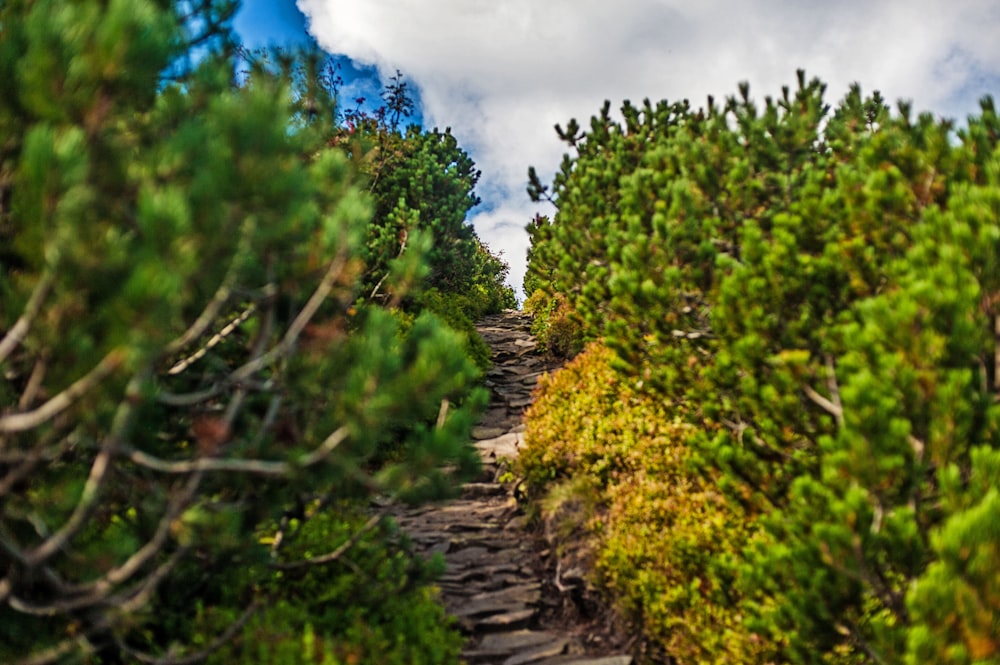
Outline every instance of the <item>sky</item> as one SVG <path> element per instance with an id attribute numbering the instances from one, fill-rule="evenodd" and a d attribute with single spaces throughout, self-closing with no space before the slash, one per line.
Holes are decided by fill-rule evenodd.
<path id="1" fill-rule="evenodd" d="M 419 91 L 424 127 L 449 127 L 483 172 L 477 192 L 485 203 L 469 214 L 479 236 L 511 265 L 510 284 L 520 290 L 528 241 L 524 228 L 536 213 L 554 214 L 551 204 L 532 204 L 525 192 L 529 165 L 550 181 L 567 149 L 552 128 L 576 117 L 584 127 L 607 99 L 615 109 L 625 100 L 689 100 L 698 108 L 710 94 L 719 99 L 736 94 L 738 82 L 749 81 L 752 97 L 777 96 L 784 84 L 794 88 L 799 67 L 828 84 L 828 102 L 837 103 L 855 81 L 866 94 L 878 89 L 893 106 L 898 99 L 911 100 L 915 110 L 960 120 L 978 111 L 978 100 L 987 93 L 1000 100 L 1000 0 L 593 0 L 246 0 L 235 26 L 249 43 L 282 43 L 311 38 L 323 49 L 358 66 L 358 84 L 401 71 Z"/>

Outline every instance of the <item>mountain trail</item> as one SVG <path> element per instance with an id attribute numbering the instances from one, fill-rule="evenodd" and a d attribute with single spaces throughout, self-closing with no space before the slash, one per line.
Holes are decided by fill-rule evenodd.
<path id="1" fill-rule="evenodd" d="M 493 367 L 488 373 L 486 385 L 491 389 L 491 404 L 472 436 L 484 462 L 482 477 L 463 486 L 459 499 L 415 508 L 399 508 L 395 516 L 402 530 L 410 536 L 419 555 L 442 554 L 447 568 L 439 583 L 442 600 L 469 639 L 462 658 L 470 665 L 631 665 L 633 661 L 595 603 L 584 600 L 582 575 L 577 581 L 563 576 L 557 586 L 546 541 L 529 528 L 528 520 L 513 495 L 514 487 L 499 481 L 524 444 L 523 412 L 530 404 L 538 378 L 561 364 L 539 352 L 529 330 L 530 318 L 522 312 L 510 311 L 483 319 L 477 328 L 492 350 Z"/>

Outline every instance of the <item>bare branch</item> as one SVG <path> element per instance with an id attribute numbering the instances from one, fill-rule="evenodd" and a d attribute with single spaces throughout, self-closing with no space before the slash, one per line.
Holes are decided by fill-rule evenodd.
<path id="1" fill-rule="evenodd" d="M 266 413 L 249 447 L 252 450 L 257 449 L 262 442 L 267 433 L 275 423 L 280 412 L 283 401 L 283 395 L 279 393 L 273 396 L 270 402 Z"/>
<path id="2" fill-rule="evenodd" d="M 348 437 L 349 431 L 346 426 L 342 426 L 328 436 L 320 446 L 311 453 L 301 460 L 300 465 L 304 467 L 313 465 L 323 460 Z"/>
<path id="3" fill-rule="evenodd" d="M 827 372 L 827 387 L 830 393 L 832 401 L 836 408 L 840 411 L 841 415 L 837 420 L 838 426 L 843 427 L 844 423 L 843 418 L 843 408 L 838 384 L 836 376 L 836 370 L 833 357 L 826 354 L 825 361 Z"/>
<path id="4" fill-rule="evenodd" d="M 164 473 L 173 474 L 184 474 L 210 472 L 220 472 L 243 473 L 252 475 L 273 476 L 284 476 L 291 472 L 292 468 L 288 463 L 271 461 L 205 458 L 200 458 L 195 460 L 175 461 L 164 460 L 134 448 L 126 446 L 119 446 L 116 452 L 140 466 Z"/>
<path id="5" fill-rule="evenodd" d="M 251 372 L 237 378 L 233 374 L 218 381 L 210 387 L 203 390 L 182 394 L 177 394 L 161 391 L 156 396 L 157 401 L 168 406 L 183 407 L 188 407 L 203 403 L 222 394 L 227 387 L 234 384 L 241 388 L 247 388 L 263 392 L 271 390 L 274 385 L 273 379 L 257 383 L 250 381 Z M 274 301 L 272 297 L 263 317 L 263 323 L 258 331 L 250 358 L 250 363 L 260 359 L 263 354 L 263 348 L 270 337 L 274 327 L 275 313 Z"/>
<path id="6" fill-rule="evenodd" d="M 376 284 L 369 296 L 370 301 L 376 297 L 381 287 L 390 274 L 388 271 L 382 277 Z"/>
<path id="7" fill-rule="evenodd" d="M 159 391 L 155 398 L 159 403 L 169 406 L 180 407 L 188 407 L 198 405 L 221 395 L 226 388 L 233 384 L 227 380 L 222 380 L 203 390 L 181 394 Z M 259 392 L 267 392 L 274 389 L 275 385 L 274 380 L 260 381 L 252 381 L 248 379 L 244 379 L 238 382 L 234 382 L 238 389 Z"/>
<path id="8" fill-rule="evenodd" d="M 446 398 L 441 401 L 438 417 L 436 423 L 436 429 L 440 430 L 445 425 L 450 407 L 450 401 Z"/>
<path id="9" fill-rule="evenodd" d="M 830 355 L 826 356 L 827 379 L 827 387 L 830 393 L 831 397 L 827 398 L 819 393 L 807 384 L 803 384 L 803 391 L 808 398 L 834 417 L 838 427 L 844 427 L 844 421 L 843 408 L 840 395 L 833 358 Z"/>
<path id="10" fill-rule="evenodd" d="M 127 594 L 121 594 L 108 598 L 115 617 L 124 617 L 134 613 L 148 604 L 159 585 L 173 570 L 188 551 L 188 547 L 180 547 L 162 564 L 140 583 L 137 593 L 130 590 Z M 114 623 L 109 617 L 103 622 L 109 627 Z"/>
<path id="11" fill-rule="evenodd" d="M 203 334 L 215 320 L 221 310 L 233 295 L 233 285 L 236 280 L 237 272 L 237 262 L 249 249 L 248 239 L 250 235 L 247 226 L 250 222 L 248 217 L 242 230 L 240 243 L 233 255 L 233 259 L 221 284 L 208 304 L 193 324 L 177 339 L 167 345 L 164 351 L 166 355 L 174 355 Z M 261 291 L 263 298 L 270 298 L 278 291 L 273 283 L 268 283 Z"/>
<path id="12" fill-rule="evenodd" d="M 34 401 L 38 393 L 47 370 L 48 366 L 46 358 L 44 356 L 37 359 L 30 375 L 27 383 L 18 403 L 18 409 L 23 410 L 27 409 Z"/>
<path id="13" fill-rule="evenodd" d="M 0 433 L 20 432 L 35 428 L 49 420 L 70 406 L 77 400 L 96 386 L 115 370 L 123 364 L 125 355 L 121 349 L 115 349 L 106 356 L 86 375 L 38 408 L 31 412 L 11 414 L 0 418 Z"/>
<path id="14" fill-rule="evenodd" d="M 229 299 L 232 293 L 227 279 L 214 295 L 212 299 L 194 323 L 178 338 L 166 346 L 164 350 L 165 354 L 171 355 L 176 353 L 203 334 L 215 319 L 221 309 Z"/>
<path id="15" fill-rule="evenodd" d="M 248 391 L 246 384 L 251 382 L 247 379 L 240 383 L 226 410 L 223 420 L 227 429 L 231 429 L 245 401 Z M 273 301 L 266 314 L 264 324 L 255 339 L 249 357 L 254 358 L 261 356 L 270 337 L 274 322 L 274 308 Z M 273 385 L 273 381 L 268 381 L 267 384 Z"/>
<path id="16" fill-rule="evenodd" d="M 911 434 L 908 437 L 908 441 L 913 449 L 916 461 L 919 463 L 923 463 L 926 448 L 924 442 Z"/>
<path id="17" fill-rule="evenodd" d="M 31 325 L 38 314 L 54 283 L 54 277 L 50 271 L 46 271 L 42 276 L 31 295 L 23 313 L 0 342 L 0 364 L 4 361 L 14 349 L 22 343 Z"/>
<path id="18" fill-rule="evenodd" d="M 364 534 L 376 527 L 384 518 L 384 514 L 378 514 L 373 516 L 344 543 L 328 554 L 293 562 L 275 562 L 270 565 L 278 570 L 291 570 L 330 563 L 338 560 L 358 542 Z"/>
<path id="19" fill-rule="evenodd" d="M 171 524 L 190 503 L 198 490 L 203 476 L 199 473 L 190 477 L 183 491 L 172 499 L 166 511 L 160 521 L 152 538 L 121 565 L 111 570 L 98 580 L 84 586 L 72 590 L 73 592 L 90 594 L 86 599 L 77 599 L 72 606 L 59 607 L 60 612 L 98 603 L 110 593 L 114 586 L 126 581 L 134 575 L 158 553 L 162 550 L 170 534 Z"/>
<path id="20" fill-rule="evenodd" d="M 113 627 L 119 617 L 127 616 L 147 603 L 155 590 L 187 552 L 187 548 L 179 548 L 161 565 L 138 586 L 128 594 L 108 599 L 108 605 L 113 608 L 112 613 L 103 615 L 86 633 L 68 639 L 18 662 L 18 665 L 46 665 L 60 661 L 62 657 L 74 651 L 83 654 L 93 653 L 94 649 L 88 638 L 97 633 L 108 630 Z M 12 607 L 22 608 L 24 603 L 12 597 L 8 601 Z"/>
<path id="21" fill-rule="evenodd" d="M 165 405 L 177 407 L 188 407 L 203 403 L 221 394 L 223 389 L 223 385 L 217 383 L 209 388 L 191 393 L 177 394 L 164 391 L 159 391 L 156 396 L 156 400 L 160 403 Z"/>
<path id="22" fill-rule="evenodd" d="M 168 474 L 183 474 L 205 472 L 225 472 L 278 477 L 292 474 L 296 469 L 311 466 L 323 460 L 341 443 L 348 437 L 349 431 L 345 425 L 335 431 L 318 447 L 295 464 L 276 461 L 208 458 L 204 457 L 195 460 L 171 461 L 161 459 L 134 448 L 120 445 L 115 452 L 123 455 L 138 465 Z"/>
<path id="23" fill-rule="evenodd" d="M 193 364 L 205 356 L 209 351 L 220 343 L 237 330 L 240 325 L 250 318 L 256 310 L 256 303 L 251 303 L 249 307 L 231 321 L 218 332 L 211 337 L 204 345 L 192 354 L 183 359 L 178 362 L 168 370 L 168 374 L 175 375 L 182 373 Z"/>
<path id="24" fill-rule="evenodd" d="M 749 448 L 762 458 L 769 461 L 780 462 L 787 462 L 791 460 L 791 455 L 782 450 L 773 447 L 763 440 L 757 433 L 754 427 L 741 419 L 737 421 L 722 419 L 722 424 L 729 428 L 741 445 Z"/>
<path id="25" fill-rule="evenodd" d="M 37 466 L 40 462 L 55 460 L 65 453 L 68 444 L 65 440 L 62 444 L 50 447 L 45 447 L 44 443 L 31 448 L 25 451 L 18 450 L 0 453 L 0 464 L 13 465 L 0 480 L 0 497 L 5 496 L 21 480 L 29 475 Z"/>
<path id="26" fill-rule="evenodd" d="M 385 281 L 390 275 L 391 271 L 385 273 L 375 286 L 369 296 L 369 299 L 374 299 L 377 295 L 381 287 Z M 397 258 L 402 256 L 406 249 L 408 241 L 408 230 L 404 228 L 402 234 L 402 238 L 400 248 L 397 254 Z"/>
<path id="27" fill-rule="evenodd" d="M 827 412 L 835 417 L 839 423 L 843 416 L 842 408 L 816 391 L 810 385 L 803 385 L 803 390 L 808 398 Z"/>

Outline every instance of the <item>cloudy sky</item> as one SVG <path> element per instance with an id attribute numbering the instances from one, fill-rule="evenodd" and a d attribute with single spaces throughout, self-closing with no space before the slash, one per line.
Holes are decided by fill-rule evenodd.
<path id="1" fill-rule="evenodd" d="M 511 284 L 521 286 L 527 238 L 523 228 L 536 212 L 551 213 L 544 205 L 531 204 L 525 193 L 527 166 L 552 176 L 566 147 L 558 141 L 552 126 L 574 117 L 584 124 L 608 98 L 616 108 L 623 99 L 689 99 L 700 107 L 709 93 L 720 98 L 736 93 L 738 81 L 750 81 L 752 95 L 778 94 L 782 85 L 794 86 L 797 67 L 827 82 L 829 102 L 837 102 L 855 80 L 868 92 L 879 89 L 888 100 L 911 99 L 917 109 L 961 120 L 978 109 L 978 98 L 988 93 L 1000 98 L 1000 0 L 602 0 L 297 0 L 298 15 L 288 0 L 246 0 L 248 17 L 256 4 L 269 6 L 272 19 L 243 22 L 246 30 L 293 32 L 305 28 L 322 48 L 388 75 L 399 69 L 420 89 L 425 127 L 450 127 L 484 173 L 478 190 L 485 203 L 471 218 L 480 236 L 511 263 Z"/>

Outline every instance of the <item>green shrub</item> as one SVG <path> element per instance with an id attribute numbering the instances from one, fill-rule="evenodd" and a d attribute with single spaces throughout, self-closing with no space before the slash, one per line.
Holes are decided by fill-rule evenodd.
<path id="1" fill-rule="evenodd" d="M 894 114 L 877 92 L 865 99 L 854 85 L 835 108 L 825 102 L 825 85 L 799 71 L 798 84 L 757 102 L 743 83 L 738 94 L 695 111 L 688 103 L 623 105 L 620 122 L 604 107 L 584 134 L 575 121 L 560 134 L 575 152 L 555 177 L 552 194 L 532 176 L 531 193 L 554 200 L 558 213 L 531 226 L 531 286 L 561 292 L 584 326 L 584 336 L 604 339 L 626 381 L 644 385 L 666 409 L 662 423 L 679 417 L 697 432 L 687 438 L 720 490 L 754 517 L 754 536 L 732 556 L 728 550 L 709 555 L 710 570 L 737 569 L 745 620 L 788 661 L 800 663 L 995 662 L 997 646 L 991 635 L 999 611 L 991 575 L 1000 537 L 989 526 L 998 503 L 971 480 L 983 474 L 990 456 L 970 451 L 1000 449 L 996 323 L 1000 314 L 1000 223 L 1000 120 L 990 97 L 963 130 L 900 102 Z M 635 528 L 663 523 L 653 514 L 637 520 Z"/>
<path id="2" fill-rule="evenodd" d="M 266 563 L 228 572 L 228 576 L 242 580 L 243 584 L 230 586 L 225 578 L 216 581 L 221 602 L 215 606 L 202 605 L 191 627 L 193 644 L 207 644 L 246 609 L 239 596 L 227 594 L 227 588 L 244 588 L 247 575 L 268 600 L 244 625 L 237 638 L 213 654 L 207 663 L 220 665 L 237 662 L 284 665 L 353 663 L 359 665 L 456 664 L 464 641 L 438 601 L 433 581 L 443 570 L 443 560 L 424 561 L 411 555 L 405 538 L 386 522 L 364 533 L 366 517 L 355 509 L 345 505 L 312 516 L 300 525 L 293 521 L 285 531 L 296 534 L 290 544 L 282 548 L 278 563 L 318 557 L 336 550 L 353 538 L 357 540 L 342 556 L 329 563 L 285 570 L 270 568 Z M 270 550 L 271 540 L 263 538 L 262 548 Z"/>
<path id="3" fill-rule="evenodd" d="M 654 652 L 663 651 L 682 663 L 722 663 L 753 662 L 763 655 L 766 645 L 744 627 L 739 610 L 740 595 L 735 565 L 741 546 L 755 532 L 754 524 L 716 487 L 713 473 L 707 473 L 689 441 L 695 430 L 669 414 L 665 406 L 611 369 L 613 355 L 606 347 L 593 343 L 561 370 L 542 381 L 536 401 L 527 414 L 526 446 L 518 461 L 530 494 L 547 508 L 547 516 L 565 500 L 554 501 L 569 487 L 583 488 L 601 508 L 583 511 L 596 570 L 594 580 L 621 612 L 644 634 Z"/>
<path id="4" fill-rule="evenodd" d="M 470 297 L 457 294 L 448 294 L 435 289 L 428 289 L 416 298 L 418 309 L 432 312 L 442 319 L 450 328 L 461 335 L 466 354 L 483 373 L 490 368 L 491 350 L 476 330 L 475 323 L 481 314 Z"/>
<path id="5" fill-rule="evenodd" d="M 541 349 L 557 357 L 570 359 L 581 351 L 584 343 L 580 323 L 575 317 L 565 297 L 560 294 L 550 295 L 538 288 L 524 303 L 524 310 L 532 316 L 531 330 Z"/>

